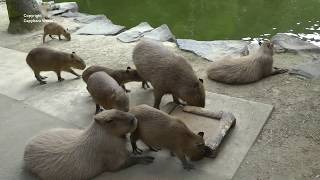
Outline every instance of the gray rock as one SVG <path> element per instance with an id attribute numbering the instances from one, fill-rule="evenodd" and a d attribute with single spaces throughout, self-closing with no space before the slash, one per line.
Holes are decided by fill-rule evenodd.
<path id="1" fill-rule="evenodd" d="M 74 12 L 78 12 L 79 10 L 79 8 L 76 2 L 64 2 L 62 3 L 57 3 L 54 5 L 56 5 L 60 8 L 58 9 Z"/>
<path id="2" fill-rule="evenodd" d="M 287 34 L 283 33 L 279 33 L 277 34 L 270 40 L 274 43 L 276 52 L 296 52 L 303 51 L 320 53 L 320 47 L 306 41 L 304 41 L 292 35 Z"/>
<path id="3" fill-rule="evenodd" d="M 169 41 L 174 42 L 176 41 L 175 37 L 172 33 L 169 28 L 166 24 L 164 24 L 155 29 L 147 33 L 145 33 L 143 37 L 144 37 L 160 41 Z"/>
<path id="4" fill-rule="evenodd" d="M 248 47 L 249 43 L 249 42 L 244 41 L 240 40 L 228 40 L 206 41 L 199 41 L 187 39 L 177 39 L 177 44 L 180 49 L 191 52 L 210 61 L 213 61 L 218 60 L 226 56 L 240 57 L 241 56 L 249 54 L 249 52 L 250 48 Z"/>
<path id="5" fill-rule="evenodd" d="M 100 21 L 95 21 L 91 23 L 86 25 L 75 32 L 76 34 L 85 35 L 114 35 L 118 33 L 125 28 L 124 26 L 116 25 L 114 25 L 109 19 L 108 21 L 102 20 L 98 20 Z"/>
<path id="6" fill-rule="evenodd" d="M 117 34 L 117 39 L 121 41 L 126 43 L 138 41 L 143 35 L 145 33 L 153 30 L 154 28 L 150 26 L 147 22 L 143 22 L 138 25 L 128 30 L 123 32 L 118 35 Z"/>
<path id="7" fill-rule="evenodd" d="M 291 74 L 298 75 L 311 79 L 319 79 L 320 77 L 320 60 L 316 60 L 311 62 L 300 64 L 293 68 L 289 73 Z"/>
<path id="8" fill-rule="evenodd" d="M 107 21 L 112 22 L 104 15 L 88 15 L 84 16 L 81 16 L 74 19 L 75 22 L 88 24 L 93 22 L 96 21 Z"/>
<path id="9" fill-rule="evenodd" d="M 70 11 L 66 12 L 62 14 L 61 13 L 61 17 L 72 18 L 78 17 L 82 17 L 87 16 L 85 14 L 77 12 L 73 12 Z"/>

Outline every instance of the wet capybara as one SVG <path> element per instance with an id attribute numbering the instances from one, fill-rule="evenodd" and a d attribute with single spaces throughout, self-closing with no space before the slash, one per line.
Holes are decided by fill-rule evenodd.
<path id="1" fill-rule="evenodd" d="M 63 71 L 71 73 L 77 76 L 78 77 L 80 77 L 80 75 L 73 71 L 71 68 L 81 69 L 81 70 L 85 69 L 86 65 L 83 59 L 80 58 L 75 52 L 69 53 L 64 52 L 51 49 L 47 48 L 39 47 L 40 48 L 35 48 L 30 51 L 27 56 L 26 61 L 27 63 L 33 71 L 36 78 L 40 83 L 40 84 L 44 84 L 47 82 L 43 80 L 47 77 L 45 77 L 40 75 L 41 70 L 42 71 L 53 71 L 57 74 L 58 80 L 58 81 L 62 81 L 64 80 L 61 76 L 61 71 Z"/>
<path id="2" fill-rule="evenodd" d="M 61 35 L 62 35 L 69 41 L 71 40 L 71 36 L 69 32 L 68 32 L 60 25 L 54 22 L 50 22 L 52 23 L 49 23 L 44 26 L 43 43 L 45 43 L 45 39 L 48 34 L 52 39 L 54 39 L 52 35 L 58 35 L 59 40 L 61 40 Z"/>
<path id="3" fill-rule="evenodd" d="M 159 109 L 159 106 L 163 95 L 168 94 L 172 94 L 175 103 L 179 103 L 179 99 L 186 101 L 188 105 L 203 107 L 205 106 L 205 92 L 202 79 L 198 79 L 191 65 L 187 61 L 184 57 L 175 54 L 165 47 L 159 42 L 145 38 L 139 43 L 135 46 L 133 53 L 133 61 L 135 65 L 140 76 L 145 80 L 150 82 L 154 88 L 154 95 L 155 99 L 154 103 L 154 107 Z"/>
<path id="4" fill-rule="evenodd" d="M 126 70 L 118 69 L 113 69 L 102 66 L 96 65 L 94 65 L 89 67 L 82 73 L 82 77 L 86 84 L 89 77 L 89 76 L 95 72 L 102 71 L 106 73 L 116 80 L 121 87 L 127 92 L 130 92 L 130 90 L 126 89 L 125 84 L 126 83 L 134 81 L 138 82 L 142 81 L 142 87 L 145 88 L 149 87 L 147 83 L 148 82 L 145 82 L 137 72 L 136 70 L 129 67 L 128 66 Z"/>
<path id="5" fill-rule="evenodd" d="M 137 121 L 133 114 L 113 109 L 102 112 L 96 115 L 90 126 L 85 129 L 64 129 L 60 128 L 48 130 L 32 138 L 27 144 L 25 148 L 24 155 L 25 168 L 30 171 L 41 179 L 46 180 L 88 180 L 106 171 L 116 171 L 138 164 L 148 164 L 153 162 L 153 157 L 147 156 L 140 157 L 132 156 L 126 147 L 126 140 L 122 137 L 136 129 Z"/>
<path id="6" fill-rule="evenodd" d="M 100 110 L 101 112 L 100 106 L 101 106 L 105 109 L 116 109 L 124 111 L 129 111 L 129 99 L 122 87 L 110 76 L 107 73 L 100 71 L 94 73 L 90 76 L 89 77 L 87 81 L 87 89 L 89 93 L 90 93 L 96 104 L 96 112 L 97 114 Z"/>
<path id="7" fill-rule="evenodd" d="M 130 113 L 134 114 L 134 115 L 138 120 L 136 131 L 132 132 L 130 137 L 132 148 L 134 153 L 140 153 L 143 151 L 137 147 L 136 142 L 139 139 L 143 141 L 151 150 L 154 150 L 153 147 L 156 147 L 168 149 L 180 159 L 182 163 L 184 168 L 189 170 L 195 168 L 192 164 L 187 161 L 186 157 L 193 161 L 199 160 L 204 157 L 209 156 L 212 151 L 207 145 L 206 147 L 203 137 L 204 133 L 200 132 L 197 134 L 193 133 L 182 121 L 177 118 L 159 110 L 147 105 L 139 105 L 130 109 Z"/>
<path id="8" fill-rule="evenodd" d="M 267 77 L 271 75 L 279 74 L 287 72 L 288 70 L 273 67 L 273 44 L 268 41 L 261 44 L 261 46 L 257 52 L 251 55 L 236 58 L 228 57 L 218 61 L 214 62 L 208 67 L 207 72 L 208 78 L 215 81 L 230 84 L 243 84 L 255 82 L 263 78 Z"/>

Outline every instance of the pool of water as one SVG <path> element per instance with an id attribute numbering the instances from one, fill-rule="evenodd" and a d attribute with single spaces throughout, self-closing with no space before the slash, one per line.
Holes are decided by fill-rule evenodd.
<path id="1" fill-rule="evenodd" d="M 320 0 L 71 0 L 78 2 L 81 12 L 93 14 L 104 14 L 116 24 L 123 25 L 129 28 L 135 26 L 144 20 L 154 27 L 164 24 L 168 25 L 177 38 L 184 38 L 200 40 L 239 39 L 247 37 L 263 37 L 267 38 L 278 32 L 289 32 L 296 33 L 316 34 L 320 32 L 319 24 L 320 16 Z M 65 0 L 57 0 L 61 2 Z"/>

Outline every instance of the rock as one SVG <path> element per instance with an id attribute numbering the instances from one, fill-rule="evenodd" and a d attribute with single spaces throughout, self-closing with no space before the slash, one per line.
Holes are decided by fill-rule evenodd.
<path id="1" fill-rule="evenodd" d="M 123 27 L 125 26 L 115 25 L 109 20 L 98 20 L 100 21 L 95 21 L 91 23 L 86 25 L 75 32 L 76 34 L 85 35 L 114 35 L 118 33 L 126 27 Z"/>
<path id="2" fill-rule="evenodd" d="M 313 44 L 302 40 L 295 36 L 284 33 L 279 33 L 277 34 L 270 40 L 274 43 L 276 52 L 297 52 L 304 51 L 320 53 L 320 47 L 317 46 Z"/>
<path id="3" fill-rule="evenodd" d="M 112 22 L 104 15 L 88 15 L 84 16 L 81 16 L 74 19 L 75 22 L 88 24 L 93 22 L 94 21 L 107 21 Z"/>
<path id="4" fill-rule="evenodd" d="M 47 16 L 50 17 L 60 15 L 68 11 L 69 10 L 61 9 L 56 9 L 58 10 L 54 10 L 48 11 Z"/>
<path id="5" fill-rule="evenodd" d="M 172 33 L 169 28 L 166 24 L 164 24 L 155 29 L 147 33 L 145 33 L 143 37 L 144 37 L 157 40 L 160 41 L 169 41 L 174 42 L 176 41 L 175 37 Z"/>
<path id="6" fill-rule="evenodd" d="M 61 17 L 72 18 L 78 17 L 82 17 L 87 16 L 85 14 L 77 12 L 73 12 L 70 11 L 66 12 L 62 14 L 61 13 Z"/>
<path id="7" fill-rule="evenodd" d="M 118 35 L 117 34 L 117 39 L 121 41 L 126 43 L 138 41 L 143 35 L 145 33 L 153 30 L 154 28 L 150 26 L 147 22 L 143 22 L 138 25 L 128 30 L 123 32 Z"/>
<path id="8" fill-rule="evenodd" d="M 249 43 L 249 42 L 244 41 L 240 40 L 228 40 L 206 41 L 199 41 L 188 39 L 177 39 L 177 44 L 180 49 L 191 52 L 210 61 L 213 61 L 218 60 L 226 56 L 240 57 L 241 56 L 249 54 L 249 52 L 250 48 L 248 47 Z"/>
<path id="9" fill-rule="evenodd" d="M 293 68 L 289 73 L 291 74 L 298 75 L 311 79 L 320 79 L 320 60 L 316 60 L 311 62 L 300 64 Z"/>
<path id="10" fill-rule="evenodd" d="M 78 12 L 79 10 L 79 8 L 76 2 L 64 2 L 62 3 L 57 3 L 54 5 L 56 5 L 60 8 L 58 9 L 74 12 Z"/>

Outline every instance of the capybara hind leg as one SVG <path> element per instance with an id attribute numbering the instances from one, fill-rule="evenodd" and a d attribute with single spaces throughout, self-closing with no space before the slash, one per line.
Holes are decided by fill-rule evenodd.
<path id="1" fill-rule="evenodd" d="M 71 69 L 67 69 L 66 71 L 70 73 L 75 75 L 76 76 L 78 77 L 76 78 L 80 78 L 82 76 L 76 73 L 76 72 Z"/>
<path id="2" fill-rule="evenodd" d="M 40 83 L 41 84 L 46 84 L 46 81 L 43 81 L 42 77 L 41 79 L 42 75 L 41 77 L 40 72 L 36 71 L 38 72 L 34 72 L 35 76 L 35 77 Z"/>
<path id="3" fill-rule="evenodd" d="M 45 43 L 45 38 L 47 34 L 45 32 L 43 35 L 43 43 Z"/>
<path id="4" fill-rule="evenodd" d="M 40 78 L 43 80 L 47 78 L 47 76 L 41 76 L 40 74 Z"/>
<path id="5" fill-rule="evenodd" d="M 97 105 L 96 103 L 96 109 L 95 114 L 97 114 L 103 111 L 103 110 L 98 103 Z"/>
<path id="6" fill-rule="evenodd" d="M 271 74 L 272 75 L 282 74 L 288 72 L 288 69 L 283 69 L 275 67 L 274 66 Z"/>
<path id="7" fill-rule="evenodd" d="M 56 39 L 51 35 L 48 36 L 52 39 Z"/>
<path id="8" fill-rule="evenodd" d="M 61 77 L 61 71 L 55 71 L 57 75 L 58 79 L 59 82 L 60 80 L 60 82 L 64 80 L 65 79 Z"/>
<path id="9" fill-rule="evenodd" d="M 183 168 L 189 171 L 189 170 L 194 169 L 194 165 L 189 162 L 188 161 L 185 156 L 184 153 L 180 152 L 175 152 L 174 155 L 175 153 L 182 163 L 183 167 Z"/>
<path id="10" fill-rule="evenodd" d="M 160 92 L 158 92 L 158 91 L 154 89 L 154 100 L 155 98 L 154 104 L 154 108 L 160 109 L 159 108 L 161 101 L 162 98 L 164 94 Z"/>
<path id="11" fill-rule="evenodd" d="M 58 35 L 59 40 L 63 40 L 61 38 L 61 35 Z"/>
<path id="12" fill-rule="evenodd" d="M 135 132 L 131 134 L 130 137 L 131 144 L 132 148 L 132 153 L 135 154 L 140 154 L 144 151 L 143 150 L 137 147 L 136 142 L 138 140 L 138 136 L 136 132 Z"/>
<path id="13" fill-rule="evenodd" d="M 142 84 L 142 88 L 145 89 L 150 88 L 150 87 L 147 81 L 143 81 Z"/>
<path id="14" fill-rule="evenodd" d="M 132 92 L 128 89 L 127 90 L 124 84 L 123 84 L 120 86 L 124 89 L 122 90 L 125 90 L 126 93 Z"/>

